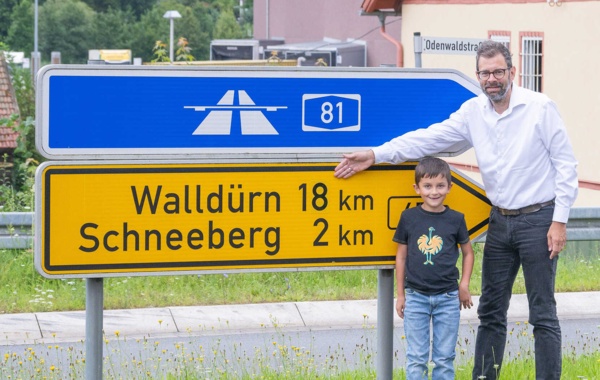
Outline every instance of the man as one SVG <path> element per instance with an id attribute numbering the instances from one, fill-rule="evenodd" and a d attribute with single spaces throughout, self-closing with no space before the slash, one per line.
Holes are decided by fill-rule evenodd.
<path id="1" fill-rule="evenodd" d="M 558 256 L 566 244 L 566 225 L 571 207 L 578 193 L 577 163 L 563 122 L 554 103 L 547 96 L 513 85 L 516 71 L 509 51 L 503 44 L 486 40 L 478 50 L 476 58 L 476 76 L 484 93 L 467 101 L 446 120 L 427 128 L 407 133 L 371 150 L 346 154 L 333 173 L 338 178 L 348 178 L 376 163 L 385 162 L 398 163 L 438 153 L 457 143 L 465 143 L 474 148 L 487 195 L 493 205 L 484 252 L 482 272 L 482 292 L 478 308 L 480 323 L 477 335 L 473 379 L 496 380 L 500 372 L 506 340 L 507 313 L 513 284 L 520 266 L 522 265 L 529 306 L 529 319 L 535 338 L 536 378 L 546 380 L 561 379 L 561 331 L 556 312 L 554 285 Z"/>

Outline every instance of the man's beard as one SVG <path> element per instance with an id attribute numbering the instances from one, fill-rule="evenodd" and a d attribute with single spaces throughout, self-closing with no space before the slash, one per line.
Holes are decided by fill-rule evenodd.
<path id="1" fill-rule="evenodd" d="M 508 88 L 512 85 L 508 83 L 508 85 L 501 87 L 499 92 L 491 94 L 486 91 L 486 87 L 482 86 L 482 89 L 491 102 L 496 103 L 503 101 L 506 97 Z M 490 87 L 492 86 L 487 86 Z"/>

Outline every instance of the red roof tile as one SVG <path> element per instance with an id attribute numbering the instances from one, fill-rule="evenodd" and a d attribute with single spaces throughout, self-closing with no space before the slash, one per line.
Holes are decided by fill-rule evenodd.
<path id="1" fill-rule="evenodd" d="M 10 79 L 7 63 L 3 55 L 0 51 L 0 118 L 7 118 L 14 114 L 19 114 L 19 110 L 18 105 Z M 12 149 L 16 148 L 17 144 L 18 133 L 11 128 L 3 126 L 0 126 L 0 150 Z"/>

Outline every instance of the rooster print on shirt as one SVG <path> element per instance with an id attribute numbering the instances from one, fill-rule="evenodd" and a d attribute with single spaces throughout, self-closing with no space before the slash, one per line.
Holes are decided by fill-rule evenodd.
<path id="1" fill-rule="evenodd" d="M 421 252 L 426 256 L 426 260 L 423 265 L 434 265 L 432 257 L 441 251 L 443 246 L 443 240 L 440 236 L 431 234 L 436 230 L 432 227 L 429 227 L 429 235 L 425 234 L 421 235 L 417 241 L 418 247 Z"/>

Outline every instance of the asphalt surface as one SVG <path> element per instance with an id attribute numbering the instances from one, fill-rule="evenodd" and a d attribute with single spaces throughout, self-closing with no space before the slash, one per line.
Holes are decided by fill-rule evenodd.
<path id="1" fill-rule="evenodd" d="M 290 329 L 295 330 L 312 330 L 362 328 L 377 325 L 377 300 L 360 300 L 356 301 L 331 301 L 276 303 L 212 306 L 170 307 L 118 310 L 104 310 L 103 315 L 103 329 L 106 337 L 172 337 L 196 335 L 225 334 L 236 334 Z M 69 312 L 50 312 L 11 314 L 0 315 L 0 346 L 64 342 L 80 342 L 85 339 L 86 319 L 86 311 L 73 311 Z M 600 292 L 557 293 L 558 314 L 560 319 L 598 319 L 600 326 Z M 513 295 L 509 312 L 509 321 L 527 321 L 528 315 L 527 301 L 525 295 Z M 478 323 L 476 312 L 478 297 L 474 297 L 475 307 L 461 311 L 461 323 Z M 402 320 L 395 314 L 394 319 L 394 327 L 402 327 Z"/>

